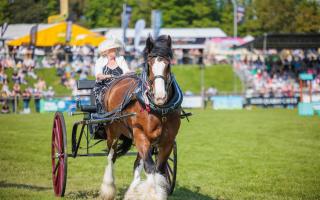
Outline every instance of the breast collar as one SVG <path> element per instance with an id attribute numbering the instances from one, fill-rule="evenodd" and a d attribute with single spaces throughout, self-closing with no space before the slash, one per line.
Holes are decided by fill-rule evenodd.
<path id="1" fill-rule="evenodd" d="M 183 100 L 183 94 L 173 74 L 171 74 L 171 82 L 170 86 L 172 90 L 172 97 L 168 100 L 166 104 L 160 106 L 155 104 L 150 94 L 148 94 L 148 84 L 146 84 L 147 78 L 147 74 L 145 70 L 141 73 L 140 77 L 140 81 L 139 84 L 137 88 L 136 95 L 137 99 L 142 106 L 149 112 L 152 112 L 158 114 L 162 116 L 166 116 L 165 115 L 175 111 L 176 109 L 180 108 Z"/>

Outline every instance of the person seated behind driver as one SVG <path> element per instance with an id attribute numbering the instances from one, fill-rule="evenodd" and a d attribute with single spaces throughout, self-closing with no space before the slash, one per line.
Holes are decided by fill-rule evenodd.
<path id="1" fill-rule="evenodd" d="M 98 50 L 100 56 L 97 60 L 95 66 L 95 74 L 96 82 L 93 90 L 95 95 L 97 110 L 98 113 L 103 113 L 103 109 L 104 95 L 105 91 L 109 86 L 109 84 L 113 78 L 117 77 L 130 72 L 129 68 L 123 56 L 119 56 L 119 50 L 121 49 L 122 45 L 120 41 L 114 38 L 110 37 L 99 45 Z"/>

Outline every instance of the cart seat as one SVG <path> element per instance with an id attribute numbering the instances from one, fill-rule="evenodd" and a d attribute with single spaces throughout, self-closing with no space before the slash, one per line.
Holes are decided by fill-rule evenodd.
<path id="1" fill-rule="evenodd" d="M 95 84 L 95 80 L 78 80 L 77 83 L 77 89 L 80 90 L 86 90 L 93 89 Z"/>
<path id="2" fill-rule="evenodd" d="M 95 113 L 97 112 L 97 108 L 95 104 L 95 98 L 93 94 L 93 89 L 95 84 L 95 80 L 78 80 L 77 83 L 77 89 L 80 90 L 91 90 L 90 95 L 87 95 L 91 97 L 90 98 L 91 105 L 80 105 L 80 110 L 83 112 Z"/>
<path id="3" fill-rule="evenodd" d="M 84 112 L 95 113 L 97 112 L 97 108 L 96 105 L 80 105 L 80 110 Z"/>

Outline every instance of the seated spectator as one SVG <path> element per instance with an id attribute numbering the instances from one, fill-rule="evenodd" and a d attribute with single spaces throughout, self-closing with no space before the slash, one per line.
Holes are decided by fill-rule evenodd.
<path id="1" fill-rule="evenodd" d="M 5 103 L 2 107 L 1 112 L 2 114 L 6 114 L 10 113 L 9 107 L 7 103 Z"/>
<path id="2" fill-rule="evenodd" d="M 35 61 L 30 57 L 32 56 L 28 56 L 28 57 L 24 59 L 23 64 L 24 67 L 29 68 L 31 67 L 32 68 L 36 67 L 35 66 Z"/>
<path id="3" fill-rule="evenodd" d="M 5 81 L 2 86 L 1 92 L 5 92 L 8 96 L 12 93 L 11 92 L 9 88 L 8 82 L 6 81 Z"/>
<path id="4" fill-rule="evenodd" d="M 61 85 L 62 85 L 66 86 L 67 84 L 67 78 L 65 74 L 63 76 L 62 74 L 60 81 Z"/>
<path id="5" fill-rule="evenodd" d="M 46 82 L 41 78 L 39 78 L 37 83 L 34 85 L 35 89 L 36 89 L 40 92 L 44 91 L 46 88 Z"/>
<path id="6" fill-rule="evenodd" d="M 83 71 L 82 71 L 79 77 L 79 80 L 86 80 L 87 78 L 87 73 Z"/>
<path id="7" fill-rule="evenodd" d="M 19 76 L 17 71 L 13 72 L 12 76 L 12 80 L 14 84 L 17 83 L 17 84 L 21 84 L 21 81 L 20 76 Z"/>
<path id="8" fill-rule="evenodd" d="M 25 79 L 25 74 L 21 68 L 18 73 L 18 75 L 20 79 L 21 84 L 25 84 L 26 86 L 27 82 Z"/>
<path id="9" fill-rule="evenodd" d="M 27 72 L 28 76 L 32 77 L 33 79 L 37 79 L 37 76 L 34 71 L 34 67 L 29 66 L 27 69 Z"/>
<path id="10" fill-rule="evenodd" d="M 66 83 L 66 87 L 72 90 L 75 88 L 76 88 L 76 80 L 74 78 L 70 78 Z"/>
<path id="11" fill-rule="evenodd" d="M 47 57 L 45 56 L 42 60 L 41 62 L 42 66 L 42 67 L 47 68 L 51 68 L 51 65 Z"/>
<path id="12" fill-rule="evenodd" d="M 54 97 L 55 93 L 52 86 L 49 86 L 48 90 L 44 92 L 44 94 L 42 95 L 46 96 L 44 97 L 50 99 Z"/>
<path id="13" fill-rule="evenodd" d="M 65 68 L 67 64 L 66 65 L 66 61 L 65 63 L 64 61 L 60 63 L 57 67 L 57 76 L 61 76 L 60 77 L 64 75 L 65 73 Z"/>
<path id="14" fill-rule="evenodd" d="M 3 84 L 4 83 L 6 78 L 6 73 L 5 75 L 4 70 L 2 67 L 0 70 L 0 84 Z"/>

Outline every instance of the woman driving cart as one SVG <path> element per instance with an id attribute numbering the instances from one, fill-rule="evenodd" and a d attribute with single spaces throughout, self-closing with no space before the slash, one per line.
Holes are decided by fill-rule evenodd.
<path id="1" fill-rule="evenodd" d="M 121 50 L 122 46 L 120 41 L 113 37 L 109 37 L 108 39 L 103 42 L 99 45 L 98 50 L 100 56 L 96 62 L 95 67 L 95 75 L 96 81 L 95 85 L 93 89 L 96 101 L 97 111 L 99 113 L 104 113 L 104 108 L 103 102 L 105 91 L 109 87 L 110 83 L 114 78 L 130 72 L 130 71 L 124 57 L 119 55 L 119 51 Z"/>

